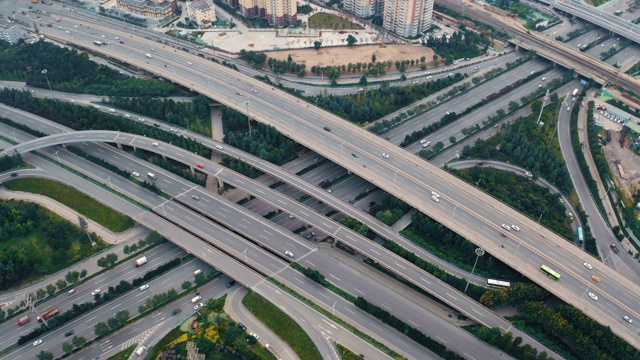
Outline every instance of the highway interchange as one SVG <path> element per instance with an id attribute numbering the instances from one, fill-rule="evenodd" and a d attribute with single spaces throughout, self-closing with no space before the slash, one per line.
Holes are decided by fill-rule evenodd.
<path id="1" fill-rule="evenodd" d="M 356 132 L 346 124 L 333 122 L 327 122 L 327 117 L 317 109 L 304 110 L 303 105 L 295 105 L 294 100 L 249 79 L 244 79 L 245 83 L 239 85 L 226 75 L 224 70 L 217 74 L 220 80 L 233 90 L 222 93 L 223 89 L 218 89 L 218 85 L 213 86 L 213 79 L 204 81 L 198 84 L 198 78 L 190 78 L 193 83 L 193 88 L 198 88 L 202 91 L 218 94 L 211 96 L 243 111 L 243 102 L 250 98 L 252 115 L 259 120 L 267 122 L 267 116 L 280 122 L 272 123 L 285 133 L 290 134 L 294 139 L 306 144 L 300 137 L 307 133 L 306 138 L 314 140 L 311 147 L 344 166 L 351 169 L 363 177 L 386 189 L 399 187 L 406 190 L 395 192 L 400 197 L 424 193 L 424 184 L 431 175 L 432 188 L 438 190 L 447 201 L 442 201 L 437 207 L 430 203 L 418 204 L 421 209 L 426 209 L 426 213 L 446 224 L 451 222 L 443 219 L 451 218 L 455 208 L 455 218 L 447 220 L 455 220 L 456 230 L 460 232 L 464 232 L 468 235 L 473 233 L 468 229 L 459 229 L 465 227 L 464 222 L 471 221 L 478 213 L 483 214 L 477 218 L 493 218 L 489 223 L 498 224 L 507 216 L 496 217 L 487 212 L 469 210 L 473 207 L 473 200 L 465 201 L 459 197 L 455 197 L 456 192 L 465 192 L 460 184 L 456 184 L 455 189 L 451 186 L 445 186 L 445 180 L 433 173 L 438 171 L 432 169 L 428 169 L 430 173 L 426 174 L 419 169 L 416 171 L 413 167 L 416 162 L 416 158 L 409 158 L 408 155 L 370 135 L 360 135 L 359 140 L 349 138 L 350 142 L 340 141 L 336 137 L 347 139 L 349 132 Z M 555 261 L 547 261 L 554 264 L 556 269 L 564 268 L 575 273 L 575 280 L 570 278 L 563 273 L 563 280 L 560 284 L 574 290 L 575 294 L 583 294 L 585 282 L 578 279 L 588 277 L 579 260 L 583 255 L 563 246 L 559 251 L 546 246 L 547 256 L 555 253 Z M 163 76 L 177 80 L 182 77 L 181 81 L 187 81 L 186 73 L 200 71 L 200 77 L 204 77 L 207 71 L 204 67 L 211 64 L 201 59 L 193 59 L 194 66 L 191 70 L 186 68 L 183 54 L 179 53 L 175 55 L 156 48 L 154 55 L 154 61 L 150 61 L 150 67 L 162 74 L 162 63 L 172 63 L 173 74 L 164 72 Z M 523 232 L 516 234 L 510 234 L 513 238 L 508 246 L 509 251 L 517 252 L 522 258 L 533 260 L 528 263 L 523 263 L 516 259 L 516 263 L 524 267 L 533 265 L 533 269 L 528 271 L 537 275 L 537 280 L 543 284 L 550 280 L 541 277 L 537 272 L 538 265 L 545 262 L 545 256 L 539 255 L 533 257 L 532 248 L 525 246 L 521 247 L 516 245 L 518 240 L 515 235 L 532 243 L 534 242 L 532 235 Z M 621 309 L 630 311 L 630 308 L 637 308 L 637 304 L 626 298 L 623 292 L 611 285 L 612 296 L 622 300 L 622 304 L 614 302 L 606 303 L 607 314 L 621 323 Z M 497 230 L 495 226 L 490 226 L 477 233 L 490 246 L 483 246 L 499 252 L 497 248 L 497 242 L 493 241 Z M 539 231 L 532 222 L 521 217 L 509 216 L 518 220 L 512 220 L 520 224 L 527 223 L 527 227 L 532 231 Z M 288 100 L 291 104 L 278 109 L 268 106 L 278 98 Z M 314 196 L 328 200 L 333 197 L 317 189 L 311 189 Z M 564 257 L 568 253 L 572 254 L 575 264 L 564 264 L 558 260 Z M 393 163 L 393 165 L 384 164 L 379 155 L 384 151 L 393 154 L 387 163 Z M 583 305 L 578 299 L 579 308 L 588 310 L 592 308 L 591 303 L 586 300 Z M 189 164 L 193 164 L 197 161 L 204 161 L 195 157 L 189 157 L 185 154 L 185 161 Z M 164 144 L 161 148 L 151 150 L 170 152 L 176 150 Z M 310 115 L 315 118 L 306 120 L 312 125 L 307 124 L 299 116 L 304 113 Z M 377 174 L 387 173 L 386 183 L 376 178 Z M 359 157 L 357 161 L 350 158 L 349 154 L 353 151 L 358 151 Z M 613 284 L 613 278 L 603 281 L 602 287 Z M 330 133 L 326 133 L 321 129 L 324 124 L 331 127 Z M 237 179 L 226 178 L 225 180 L 238 186 Z M 549 239 L 554 235 L 546 231 L 540 233 Z M 637 296 L 637 290 L 632 286 L 625 285 Z M 259 93 L 251 94 L 251 88 L 259 89 Z M 207 163 L 205 171 L 216 165 Z M 487 200 L 478 195 L 474 201 Z M 105 139 L 95 139 L 91 137 L 83 140 L 94 140 L 105 141 Z M 418 162 L 421 167 L 429 167 L 422 162 Z M 394 167 L 398 170 L 394 172 L 386 169 Z M 498 210 L 501 206 L 492 204 L 494 209 Z M 137 57 L 129 55 L 133 61 L 137 61 Z M 304 217 L 304 209 L 297 216 Z M 326 229 L 329 234 L 334 229 L 330 227 Z M 480 227 L 484 221 L 474 223 Z M 601 277 L 606 278 L 610 274 L 601 274 Z M 602 296 L 600 303 L 608 300 Z M 259 196 L 258 190 L 254 190 L 254 195 Z M 280 116 L 280 112 L 288 113 L 284 116 Z M 406 191 L 412 188 L 412 182 L 414 183 L 412 192 Z M 235 94 L 239 91 L 243 93 L 242 96 Z M 284 204 L 277 205 L 277 200 L 273 204 L 278 207 Z M 77 141 L 71 136 L 69 141 Z M 149 144 L 139 144 L 141 148 Z M 601 310 L 593 309 L 594 314 Z M 164 58 L 160 63 L 157 58 Z M 324 119 L 315 116 L 320 114 Z M 297 140 L 294 133 L 299 134 Z M 364 164 L 368 168 L 360 168 Z M 224 171 L 218 175 L 229 173 Z M 500 209 L 506 214 L 510 212 Z M 105 33 L 110 30 L 102 29 Z M 365 148 L 367 152 L 359 150 Z M 285 206 L 289 210 L 289 203 Z M 424 179 L 419 182 L 417 178 Z M 164 210 L 169 206 L 163 206 Z M 240 77 L 237 73 L 233 75 Z M 136 44 L 142 48 L 141 44 Z M 292 203 L 291 207 L 295 208 Z"/>
<path id="2" fill-rule="evenodd" d="M 580 300 L 584 287 L 590 284 L 590 275 L 586 269 L 574 266 L 573 262 L 581 266 L 588 257 L 547 230 L 539 228 L 532 220 L 519 215 L 485 194 L 478 194 L 469 186 L 411 155 L 360 129 L 293 97 L 224 67 L 201 59 L 132 38 L 126 42 L 142 50 L 135 52 L 115 46 L 97 49 L 114 57 L 124 49 L 124 55 L 117 55 L 122 59 L 160 74 L 243 112 L 245 106 L 244 101 L 250 101 L 250 112 L 256 120 L 275 126 L 279 131 L 384 189 L 491 252 L 502 261 L 515 267 L 562 299 L 588 312 L 595 320 L 611 325 L 615 332 L 634 345 L 638 338 L 619 320 L 626 312 L 637 318 L 633 301 L 625 302 L 626 298 L 638 299 L 637 285 L 605 268 L 607 281 L 600 286 L 613 287 L 613 291 L 606 292 L 600 296 L 617 305 L 613 308 L 599 306 Z M 516 259 L 499 250 L 498 226 L 505 222 L 521 224 L 527 230 L 510 236 L 522 241 L 525 247 L 533 251 L 534 246 L 546 248 L 534 257 L 527 257 L 528 266 L 518 265 L 522 258 Z M 563 272 L 563 281 L 552 284 L 538 269 L 541 264 L 546 264 Z M 419 196 L 431 189 L 445 195 L 438 207 Z M 141 58 L 145 49 L 155 47 L 154 57 L 147 64 Z M 124 33 L 94 26 L 93 31 L 126 37 Z M 382 160 L 381 153 L 390 153 L 391 159 Z M 450 216 L 456 208 L 456 221 L 452 222 Z M 467 218 L 479 221 L 472 225 L 465 222 Z M 351 158 L 350 153 L 358 153 L 359 159 Z M 165 70 L 164 64 L 171 64 L 170 72 Z M 325 126 L 331 128 L 331 133 L 323 130 Z M 194 66 L 186 65 L 190 59 Z M 574 259 L 568 265 L 566 259 Z M 479 208 L 477 204 L 486 204 Z M 540 243 L 541 235 L 545 239 Z"/>

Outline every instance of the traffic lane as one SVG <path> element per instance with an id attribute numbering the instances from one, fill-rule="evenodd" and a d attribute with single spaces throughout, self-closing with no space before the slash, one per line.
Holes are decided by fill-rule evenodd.
<path id="1" fill-rule="evenodd" d="M 500 109 L 507 110 L 508 106 L 511 101 L 519 102 L 521 98 L 528 96 L 540 88 L 537 86 L 545 83 L 541 80 L 544 76 L 548 81 L 561 78 L 562 75 L 560 70 L 553 70 L 548 73 L 524 84 L 518 87 L 501 97 L 489 103 L 475 111 L 451 123 L 424 137 L 423 139 L 429 141 L 431 145 L 441 142 L 448 144 L 451 136 L 458 138 L 466 136 L 462 132 L 464 129 L 477 125 L 483 126 L 483 121 L 489 116 L 493 115 Z M 429 148 L 424 146 L 418 141 L 404 148 L 408 151 L 416 153 L 423 149 Z"/>
<path id="2" fill-rule="evenodd" d="M 460 354 L 469 354 L 475 358 L 480 359 L 498 358 L 501 352 L 476 338 L 457 326 L 432 313 L 426 304 L 429 300 L 425 299 L 417 301 L 415 297 L 411 299 L 404 296 L 404 292 L 411 292 L 412 290 L 401 285 L 402 290 L 390 291 L 384 285 L 369 274 L 358 271 L 353 271 L 351 267 L 323 252 L 314 252 L 300 261 L 301 265 L 322 272 L 327 280 L 343 290 L 355 296 L 361 296 L 371 303 L 389 312 L 417 330 L 447 346 L 447 348 Z M 376 276 L 387 276 L 379 272 Z M 420 299 L 423 295 L 417 295 Z M 374 269 L 370 271 L 378 271 Z"/>
<path id="3" fill-rule="evenodd" d="M 469 90 L 468 92 L 452 98 L 436 107 L 407 121 L 383 134 L 384 137 L 389 137 L 389 141 L 395 144 L 400 144 L 406 136 L 438 120 L 451 111 L 460 113 L 470 106 L 479 102 L 483 99 L 505 86 L 505 84 L 515 82 L 517 79 L 525 77 L 532 72 L 537 72 L 545 69 L 545 62 L 538 60 L 534 60 L 521 65 Z"/>
<path id="4" fill-rule="evenodd" d="M 43 343 L 35 348 L 31 343 L 24 344 L 16 349 L 17 354 L 13 352 L 2 357 L 8 359 L 16 359 L 23 358 L 27 359 L 36 358 L 36 354 L 42 350 L 53 352 L 57 356 L 63 356 L 63 351 L 59 345 L 65 341 L 69 341 L 69 337 L 65 336 L 65 333 L 72 330 L 75 331 L 74 336 L 81 336 L 88 340 L 92 340 L 95 336 L 94 331 L 95 324 L 99 322 L 105 322 L 117 312 L 122 311 L 129 311 L 131 318 L 139 314 L 138 307 L 144 304 L 145 301 L 154 295 L 166 292 L 161 284 L 167 283 L 172 286 L 177 290 L 185 277 L 189 275 L 184 266 L 180 266 L 162 275 L 150 282 L 147 290 L 141 291 L 136 287 L 116 299 L 101 306 L 96 309 L 77 318 L 71 322 L 40 337 Z"/>
<path id="5" fill-rule="evenodd" d="M 340 318 L 350 324 L 360 324 L 359 330 L 373 337 L 385 339 L 384 344 L 398 352 L 415 359 L 438 359 L 430 351 L 407 337 L 403 334 L 365 313 L 350 302 L 346 300 L 322 286 L 312 281 L 297 271 L 288 267 L 277 274 L 277 277 L 281 277 L 295 283 L 299 288 L 299 294 L 311 300 L 322 307 L 334 313 Z M 339 327 L 330 324 L 334 322 L 322 319 L 320 323 L 310 325 L 321 328 L 324 332 L 337 330 Z M 281 296 L 280 291 L 275 292 L 276 298 Z M 283 303 L 280 301 L 274 300 L 275 303 Z M 269 284 L 267 281 L 262 284 Z M 285 310 L 288 310 L 285 304 Z M 301 321 L 297 322 L 302 325 Z M 297 320 L 297 316 L 293 318 Z"/>

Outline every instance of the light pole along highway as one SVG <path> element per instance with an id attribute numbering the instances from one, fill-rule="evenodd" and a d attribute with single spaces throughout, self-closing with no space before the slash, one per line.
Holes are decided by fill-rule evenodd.
<path id="1" fill-rule="evenodd" d="M 134 38 L 141 49 L 153 46 L 157 48 L 154 56 L 155 60 L 146 64 L 133 57 L 127 57 L 112 48 L 98 48 L 96 51 L 146 69 L 218 101 L 223 104 L 242 112 L 247 99 L 252 101 L 252 119 L 274 126 L 285 135 L 319 153 L 380 187 L 485 249 L 489 250 L 499 259 L 520 271 L 565 301 L 583 310 L 586 306 L 580 303 L 580 296 L 561 283 L 552 283 L 538 271 L 539 264 L 527 264 L 500 251 L 496 238 L 487 231 L 478 232 L 478 226 L 482 225 L 496 234 L 501 221 L 520 224 L 524 231 L 509 236 L 519 239 L 524 245 L 544 258 L 546 262 L 586 284 L 590 280 L 583 274 L 578 276 L 579 270 L 566 265 L 567 261 L 581 263 L 587 256 L 550 231 L 539 227 L 534 222 L 505 205 L 434 166 L 336 116 L 316 108 L 294 97 L 225 67 L 194 56 L 157 47 L 157 43 Z M 452 222 L 441 210 L 425 201 L 426 193 L 431 190 L 438 191 L 449 201 L 457 202 L 471 219 Z M 611 327 L 618 334 L 638 348 L 638 341 L 633 332 L 596 307 L 590 307 L 589 312 L 594 319 Z M 630 294 L 636 300 L 640 295 L 637 285 L 607 269 L 603 269 L 617 293 Z M 617 295 L 601 294 L 608 297 L 628 313 L 637 316 L 631 305 L 621 303 L 612 298 Z M 163 64 L 170 64 L 178 69 L 168 73 L 164 72 Z M 348 155 L 350 150 L 361 155 L 359 161 Z M 391 180 L 394 172 L 398 172 L 396 187 Z M 385 160 L 379 158 L 382 152 L 390 154 L 390 158 Z M 557 247 L 560 253 L 548 252 L 545 248 Z M 105 33 L 117 33 L 117 30 L 102 28 Z M 188 67 L 184 65 L 188 61 L 193 61 L 194 67 Z M 257 93 L 252 93 L 251 88 L 258 89 Z M 216 86 L 207 86 L 212 81 Z M 341 152 L 344 147 L 349 151 Z"/>

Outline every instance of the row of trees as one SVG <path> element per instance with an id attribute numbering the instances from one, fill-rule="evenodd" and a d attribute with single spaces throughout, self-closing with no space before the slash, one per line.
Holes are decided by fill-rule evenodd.
<path id="1" fill-rule="evenodd" d="M 286 72 L 301 74 L 301 78 L 305 74 L 306 64 L 299 64 L 294 62 L 290 54 L 286 61 L 279 60 L 272 58 L 268 58 L 267 63 L 274 73 L 279 74 L 283 74 Z"/>
<path id="2" fill-rule="evenodd" d="M 25 81 L 30 85 L 46 88 L 50 85 L 55 90 L 77 93 L 90 93 L 100 95 L 143 96 L 141 95 L 158 96 L 167 96 L 175 92 L 175 87 L 170 84 L 137 78 L 122 74 L 113 69 L 90 60 L 87 53 L 82 53 L 48 42 L 41 41 L 31 44 L 21 43 L 12 47 L 4 48 L 0 52 L 0 61 L 3 65 L 0 69 L 0 78 L 21 81 Z M 46 76 L 42 72 L 46 69 Z"/>
<path id="3" fill-rule="evenodd" d="M 108 114 L 91 107 L 78 106 L 67 102 L 45 99 L 35 98 L 29 92 L 12 89 L 4 88 L 0 90 L 0 102 L 46 118 L 76 130 L 107 130 L 128 132 L 138 134 L 170 143 L 206 157 L 210 157 L 210 151 L 197 141 L 142 123 L 119 116 Z"/>
<path id="4" fill-rule="evenodd" d="M 319 106 L 340 116 L 344 117 L 350 121 L 360 124 L 375 120 L 445 88 L 464 79 L 466 75 L 458 73 L 453 76 L 442 78 L 436 80 L 414 85 L 410 87 L 392 87 L 386 82 L 382 83 L 380 89 L 370 89 L 361 93 L 347 96 L 325 95 L 320 95 L 308 98 L 311 103 L 316 101 Z"/>

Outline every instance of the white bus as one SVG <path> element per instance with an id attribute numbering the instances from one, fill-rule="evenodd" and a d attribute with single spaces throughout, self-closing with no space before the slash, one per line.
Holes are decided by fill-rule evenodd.
<path id="1" fill-rule="evenodd" d="M 496 288 L 511 287 L 510 282 L 497 280 L 491 279 L 487 279 L 487 286 L 492 288 Z"/>

